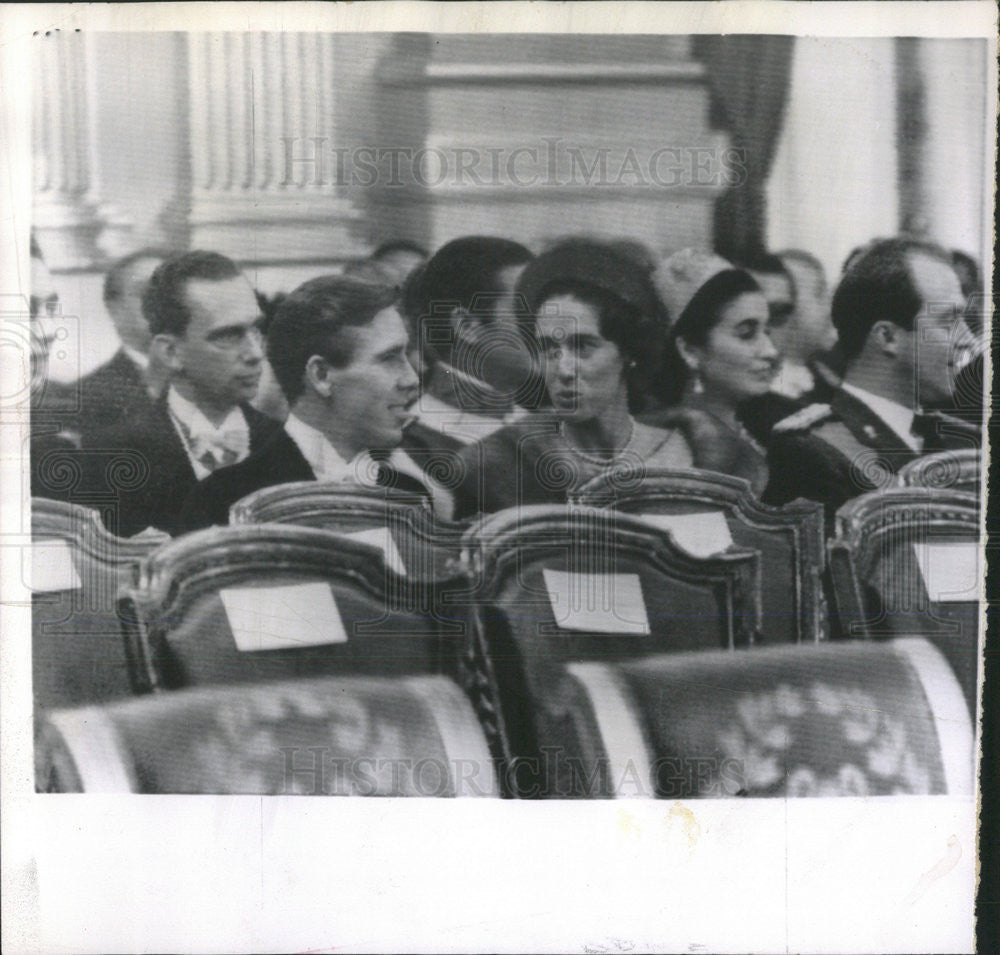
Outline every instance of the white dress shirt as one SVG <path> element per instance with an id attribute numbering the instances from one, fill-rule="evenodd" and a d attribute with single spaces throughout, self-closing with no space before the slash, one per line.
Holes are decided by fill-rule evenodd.
<path id="1" fill-rule="evenodd" d="M 379 466 L 368 451 L 362 451 L 349 461 L 344 459 L 321 431 L 307 424 L 291 413 L 284 424 L 286 432 L 296 444 L 319 481 L 328 482 L 348 482 L 370 487 L 378 486 L 377 479 Z M 435 511 L 439 517 L 450 519 L 453 509 L 452 496 L 445 488 L 430 478 L 413 459 L 400 448 L 396 448 L 388 456 L 385 463 L 390 467 L 415 479 L 425 487 L 431 498 Z"/>
<path id="2" fill-rule="evenodd" d="M 168 390 L 167 401 L 168 411 L 198 480 L 202 480 L 219 467 L 230 465 L 243 460 L 249 455 L 250 447 L 249 427 L 241 408 L 235 406 L 218 427 L 214 426 L 195 404 L 182 397 L 172 385 Z M 215 465 L 205 463 L 205 455 L 211 455 Z"/>
<path id="3" fill-rule="evenodd" d="M 912 450 L 919 453 L 923 450 L 923 439 L 912 434 L 911 430 L 915 414 L 914 410 L 896 402 L 844 382 L 842 389 L 863 403 L 887 425 Z"/>
<path id="4" fill-rule="evenodd" d="M 297 446 L 319 482 L 350 482 L 374 486 L 376 469 L 367 452 L 362 452 L 350 461 L 344 459 L 320 430 L 309 425 L 293 414 L 289 414 L 284 425 L 286 432 Z M 367 477 L 371 470 L 371 478 Z"/>
<path id="5" fill-rule="evenodd" d="M 815 387 L 815 379 L 810 369 L 804 365 L 792 363 L 786 360 L 782 364 L 771 387 L 772 392 L 794 399 L 798 399 Z"/>

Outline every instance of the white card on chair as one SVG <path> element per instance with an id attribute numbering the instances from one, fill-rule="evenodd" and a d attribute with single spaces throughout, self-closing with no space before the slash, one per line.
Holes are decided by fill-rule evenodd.
<path id="1" fill-rule="evenodd" d="M 397 574 L 405 576 L 407 572 L 391 534 L 387 528 L 373 528 L 349 533 L 343 536 L 377 547 L 383 551 L 386 565 Z"/>
<path id="2" fill-rule="evenodd" d="M 721 510 L 682 514 L 643 514 L 637 515 L 644 521 L 661 529 L 670 531 L 677 542 L 686 552 L 698 557 L 708 557 L 726 550 L 734 543 L 724 514 Z"/>
<path id="3" fill-rule="evenodd" d="M 71 547 L 66 540 L 54 538 L 37 540 L 31 544 L 31 568 L 30 585 L 33 592 L 40 593 L 77 590 L 83 586 L 74 564 Z"/>
<path id="4" fill-rule="evenodd" d="M 329 586 L 322 582 L 269 586 L 222 588 L 220 595 L 237 648 L 242 652 L 294 649 L 307 646 L 344 643 L 348 637 Z"/>
<path id="5" fill-rule="evenodd" d="M 979 570 L 980 547 L 976 542 L 914 543 L 914 551 L 928 595 L 932 602 L 965 602 L 979 600 L 981 587 Z"/>
<path id="6" fill-rule="evenodd" d="M 557 625 L 562 629 L 619 634 L 650 635 L 650 628 L 639 577 L 635 574 L 584 574 L 542 569 L 549 599 Z"/>

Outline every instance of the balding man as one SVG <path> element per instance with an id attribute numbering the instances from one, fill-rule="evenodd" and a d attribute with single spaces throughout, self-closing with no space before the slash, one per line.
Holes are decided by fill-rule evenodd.
<path id="1" fill-rule="evenodd" d="M 214 252 L 194 251 L 166 260 L 154 271 L 143 294 L 142 307 L 152 335 L 151 349 L 157 361 L 169 370 L 172 383 L 148 413 L 89 440 L 88 446 L 93 452 L 124 453 L 130 463 L 128 471 L 108 474 L 107 463 L 94 453 L 93 463 L 103 473 L 90 475 L 91 487 L 114 494 L 117 504 L 107 509 L 109 527 L 125 537 L 151 526 L 174 534 L 184 529 L 179 522 L 179 506 L 195 485 L 219 468 L 240 462 L 274 433 L 278 425 L 249 405 L 257 392 L 263 361 L 262 312 L 250 284 L 231 260 Z"/>
<path id="2" fill-rule="evenodd" d="M 922 414 L 923 408 L 938 405 L 952 393 L 955 357 L 965 353 L 970 335 L 964 319 L 964 297 L 948 253 L 932 244 L 901 238 L 875 242 L 856 258 L 842 278 L 832 301 L 833 319 L 847 367 L 843 383 L 827 404 L 814 404 L 775 425 L 769 456 L 771 480 L 763 499 L 777 505 L 802 497 L 824 503 L 829 528 L 837 509 L 850 498 L 879 487 L 881 480 L 918 456 L 938 450 L 976 446 L 981 438 L 976 428 L 945 414 Z"/>

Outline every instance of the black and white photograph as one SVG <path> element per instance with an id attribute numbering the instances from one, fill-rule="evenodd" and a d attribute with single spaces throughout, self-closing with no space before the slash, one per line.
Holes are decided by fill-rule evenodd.
<path id="1" fill-rule="evenodd" d="M 996 869 L 978 863 L 983 687 L 997 106 L 997 8 L 973 3 L 437 3 L 4 5 L 2 9 L 2 447 L 4 950 L 12 951 L 974 952 L 996 937 Z"/>

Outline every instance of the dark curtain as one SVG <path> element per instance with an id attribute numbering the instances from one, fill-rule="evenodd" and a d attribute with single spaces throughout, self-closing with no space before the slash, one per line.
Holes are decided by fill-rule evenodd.
<path id="1" fill-rule="evenodd" d="M 765 250 L 766 217 L 764 189 L 776 150 L 788 94 L 794 37 L 761 35 L 697 36 L 693 52 L 706 69 L 713 100 L 713 121 L 729 133 L 734 147 L 742 152 L 746 178 L 732 186 L 717 200 L 714 222 L 714 245 L 719 254 L 738 261 Z"/>

